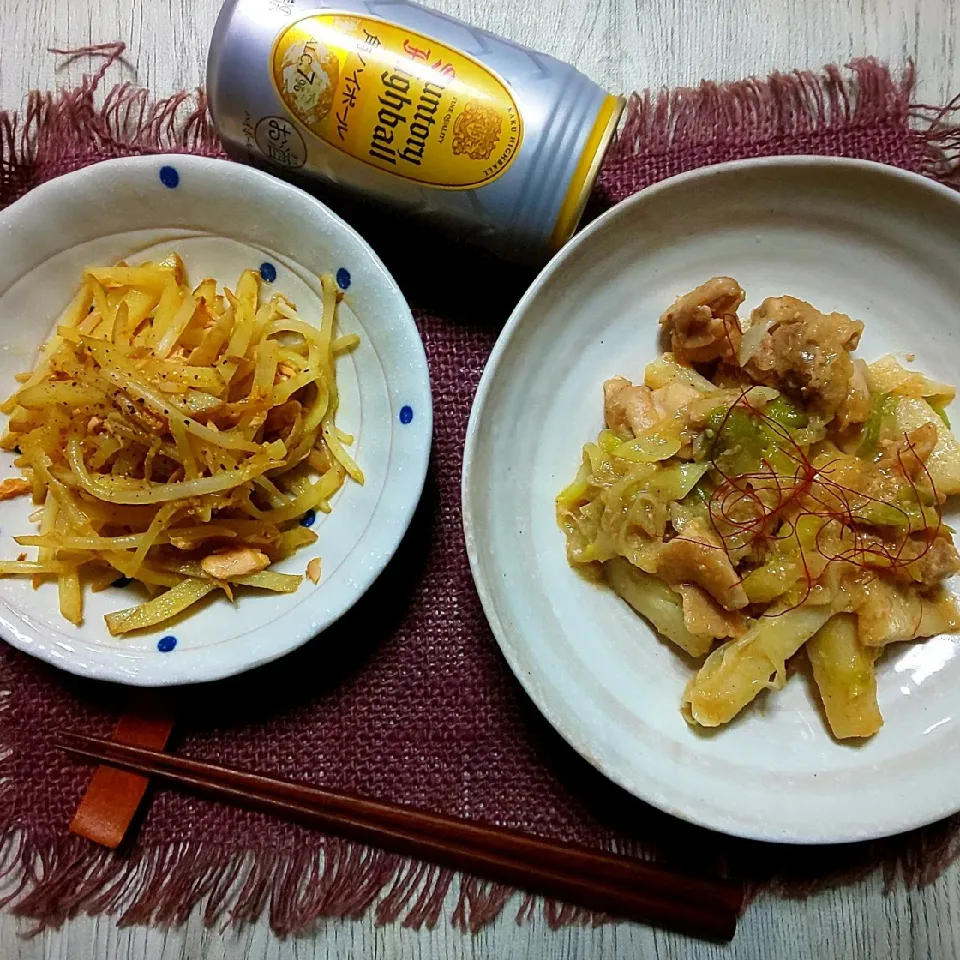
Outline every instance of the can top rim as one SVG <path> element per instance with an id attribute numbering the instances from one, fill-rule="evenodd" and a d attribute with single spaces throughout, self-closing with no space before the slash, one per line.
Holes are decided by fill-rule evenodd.
<path id="1" fill-rule="evenodd" d="M 604 123 L 596 125 L 589 138 L 578 168 L 574 173 L 567 195 L 564 199 L 548 244 L 550 254 L 556 253 L 573 235 L 583 215 L 591 192 L 612 139 L 618 126 L 627 102 L 625 97 L 609 95 L 605 104 L 609 104 L 609 113 Z M 589 156 L 587 169 L 581 172 L 580 168 Z M 604 111 L 602 107 L 598 120 L 602 120 Z"/>

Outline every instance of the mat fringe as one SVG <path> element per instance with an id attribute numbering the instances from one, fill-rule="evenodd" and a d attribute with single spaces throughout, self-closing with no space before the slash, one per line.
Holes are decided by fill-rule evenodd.
<path id="1" fill-rule="evenodd" d="M 628 99 L 627 118 L 607 157 L 614 164 L 642 155 L 659 155 L 675 149 L 707 151 L 697 159 L 700 166 L 710 162 L 710 151 L 724 158 L 731 143 L 795 139 L 836 128 L 854 130 L 892 121 L 909 125 L 923 156 L 918 172 L 954 187 L 960 187 L 960 94 L 943 107 L 912 103 L 916 72 L 909 62 L 897 79 L 886 65 L 873 58 L 858 58 L 843 69 L 829 64 L 820 71 L 797 71 L 725 83 L 705 81 L 696 87 L 635 93 Z"/>
<path id="2" fill-rule="evenodd" d="M 901 80 L 895 80 L 886 66 L 871 58 L 853 60 L 846 73 L 834 65 L 827 65 L 821 72 L 801 71 L 726 83 L 704 81 L 697 87 L 633 94 L 629 101 L 628 118 L 620 137 L 620 147 L 631 154 L 664 152 L 677 143 L 687 145 L 721 141 L 742 141 L 765 136 L 791 138 L 836 126 L 871 125 L 905 110 L 915 81 L 913 67 L 908 65 Z"/>
<path id="3" fill-rule="evenodd" d="M 449 922 L 462 931 L 477 931 L 501 915 L 514 890 L 331 837 L 320 837 L 318 850 L 252 849 L 227 855 L 220 845 L 189 841 L 120 854 L 100 849 L 75 836 L 38 840 L 20 825 L 9 785 L 16 769 L 9 750 L 0 759 L 0 878 L 5 894 L 0 903 L 35 921 L 34 932 L 81 913 L 117 915 L 119 926 L 146 923 L 182 924 L 197 907 L 208 926 L 253 922 L 266 911 L 273 931 L 281 936 L 308 930 L 322 918 L 357 918 L 371 910 L 377 923 L 432 928 L 440 921 L 448 894 L 457 890 Z M 626 121 L 607 159 L 614 164 L 647 153 L 765 135 L 788 138 L 838 125 L 869 125 L 893 116 L 909 121 L 923 149 L 922 173 L 960 187 L 960 97 L 940 108 L 910 102 L 914 81 L 912 66 L 897 80 L 877 60 L 854 60 L 847 71 L 829 65 L 822 73 L 800 72 L 725 84 L 705 83 L 696 88 L 636 94 L 630 98 Z M 0 206 L 17 199 L 43 179 L 42 168 L 50 163 L 76 170 L 101 157 L 142 153 L 185 152 L 223 156 L 201 89 L 158 100 L 132 83 L 118 83 L 98 102 L 98 91 L 107 71 L 125 52 L 122 42 L 55 52 L 73 58 L 85 55 L 103 57 L 102 65 L 76 88 L 55 94 L 32 91 L 20 112 L 0 112 Z M 913 836 L 907 846 L 880 840 L 872 869 L 882 865 L 886 883 L 928 884 L 960 852 L 956 820 Z M 528 895 L 521 897 L 515 920 L 525 922 L 539 914 L 549 926 L 605 922 L 604 916 Z M 802 877 L 793 876 L 793 885 L 777 883 L 776 877 L 790 874 L 777 855 L 766 856 L 774 886 L 795 894 L 804 892 Z"/>
<path id="4" fill-rule="evenodd" d="M 37 185 L 41 177 L 39 166 L 58 162 L 66 170 L 78 169 L 107 154 L 117 157 L 142 153 L 191 153 L 219 157 L 224 156 L 211 119 L 204 90 L 183 91 L 156 101 L 150 91 L 129 82 L 115 84 L 98 103 L 97 98 L 101 83 L 110 67 L 122 57 L 126 45 L 120 42 L 90 46 L 71 51 L 50 50 L 73 59 L 86 55 L 104 58 L 98 69 L 74 89 L 65 89 L 56 93 L 31 91 L 21 111 L 0 111 L 0 197 L 8 204 Z"/>

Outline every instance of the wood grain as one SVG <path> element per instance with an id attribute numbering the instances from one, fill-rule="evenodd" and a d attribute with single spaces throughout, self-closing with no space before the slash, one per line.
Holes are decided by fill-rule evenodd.
<path id="1" fill-rule="evenodd" d="M 428 5 L 564 59 L 617 93 L 663 84 L 691 84 L 704 76 L 725 80 L 778 69 L 816 67 L 862 55 L 876 55 L 897 63 L 914 57 L 920 75 L 920 97 L 938 103 L 960 90 L 960 63 L 955 52 L 960 39 L 960 6 L 951 0 L 769 0 L 761 5 L 752 0 L 539 0 L 534 4 L 513 0 L 424 0 Z M 121 0 L 1 0 L 0 106 L 15 107 L 27 88 L 78 82 L 88 65 L 81 60 L 58 69 L 58 58 L 45 52 L 48 47 L 70 48 L 122 38 L 128 45 L 127 67 L 116 76 L 139 80 L 161 94 L 202 82 L 207 47 L 220 0 L 153 0 L 144 4 Z"/>
<path id="2" fill-rule="evenodd" d="M 798 902 L 763 897 L 746 910 L 733 945 L 720 947 L 634 924 L 550 931 L 541 919 L 518 927 L 509 907 L 494 925 L 474 936 L 460 935 L 443 923 L 431 932 L 375 927 L 372 919 L 323 925 L 311 935 L 279 942 L 262 921 L 238 931 L 207 930 L 197 915 L 179 929 L 118 929 L 112 920 L 81 917 L 28 940 L 19 937 L 31 924 L 0 914 L 0 959 L 14 960 L 324 960 L 374 956 L 378 960 L 465 960 L 637 958 L 658 960 L 938 960 L 960 956 L 960 869 L 958 865 L 921 892 L 899 889 L 885 895 L 879 876 Z M 695 82 L 705 76 L 722 79 L 872 55 L 897 63 L 913 57 L 919 72 L 918 97 L 937 104 L 960 92 L 960 4 L 952 0 L 538 0 L 424 0 L 430 6 L 560 57 L 615 91 Z M 162 94 L 202 82 L 207 45 L 220 0 L 0 0 L 0 107 L 17 107 L 25 90 L 78 82 L 87 66 L 79 61 L 57 71 L 58 59 L 44 51 L 120 39 L 128 43 L 128 66 L 115 72 L 116 79 L 135 79 Z"/>

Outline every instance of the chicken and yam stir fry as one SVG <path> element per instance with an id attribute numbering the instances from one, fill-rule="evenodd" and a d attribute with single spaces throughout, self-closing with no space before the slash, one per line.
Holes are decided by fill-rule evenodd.
<path id="1" fill-rule="evenodd" d="M 956 393 L 887 355 L 869 364 L 855 355 L 864 325 L 840 313 L 825 314 L 793 296 L 769 297 L 747 317 L 737 315 L 746 295 L 734 278 L 716 277 L 675 301 L 659 319 L 669 350 L 645 368 L 642 383 L 616 376 L 603 384 L 605 426 L 595 442 L 586 443 L 578 476 L 557 498 L 557 515 L 572 566 L 604 580 L 666 639 L 699 663 L 682 697 L 682 713 L 694 726 L 715 727 L 729 722 L 764 690 L 784 686 L 791 657 L 807 655 L 831 731 L 837 739 L 872 736 L 882 726 L 874 665 L 887 644 L 925 638 L 960 628 L 960 610 L 943 583 L 960 569 L 960 558 L 942 514 L 945 500 L 960 491 L 960 445 L 950 430 L 945 409 Z"/>

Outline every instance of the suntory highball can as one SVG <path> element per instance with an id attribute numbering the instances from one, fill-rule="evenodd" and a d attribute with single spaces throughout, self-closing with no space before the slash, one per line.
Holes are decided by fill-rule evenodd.
<path id="1" fill-rule="evenodd" d="M 403 210 L 511 256 L 541 260 L 561 246 L 576 227 L 624 104 L 567 64 L 403 0 L 226 0 L 217 21 L 209 54 L 207 80 L 210 109 L 228 155 L 285 174 L 311 177 Z"/>

